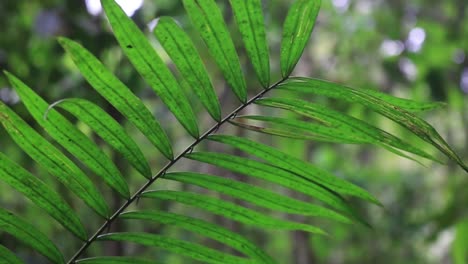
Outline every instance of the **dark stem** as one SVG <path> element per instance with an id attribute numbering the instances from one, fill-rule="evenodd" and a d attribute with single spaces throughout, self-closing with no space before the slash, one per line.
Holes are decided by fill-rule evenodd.
<path id="1" fill-rule="evenodd" d="M 162 169 L 147 182 L 113 214 L 81 247 L 76 253 L 68 262 L 68 264 L 74 263 L 99 236 L 111 225 L 126 208 L 134 202 L 139 199 L 140 195 L 168 170 L 186 154 L 190 152 L 201 142 L 210 135 L 216 132 L 218 128 L 233 118 L 246 107 L 250 105 L 270 91 L 288 79 L 287 76 L 269 87 L 263 90 L 246 102 L 241 105 L 209 129 L 201 136 L 197 139 L 182 152 L 172 160 L 167 163 Z"/>

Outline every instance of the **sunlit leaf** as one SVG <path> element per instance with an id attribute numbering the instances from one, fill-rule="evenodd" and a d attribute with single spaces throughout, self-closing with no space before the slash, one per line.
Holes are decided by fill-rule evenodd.
<path id="1" fill-rule="evenodd" d="M 46 212 L 63 226 L 76 236 L 82 240 L 86 240 L 87 236 L 83 226 L 79 218 L 66 202 L 54 191 L 51 189 L 43 182 L 36 177 L 32 175 L 27 171 L 7 158 L 4 154 L 0 152 L 0 180 L 9 185 L 21 193 L 39 207 L 46 211 Z"/>
<path id="2" fill-rule="evenodd" d="M 183 3 L 188 15 L 204 41 L 208 49 L 224 76 L 227 82 L 240 101 L 244 103 L 247 99 L 247 90 L 244 77 L 236 50 L 221 13 L 214 0 L 183 0 Z"/>
<path id="3" fill-rule="evenodd" d="M 269 49 L 267 44 L 263 14 L 262 9 L 261 0 L 249 0 L 247 1 L 229 0 L 240 32 L 246 48 L 247 53 L 259 80 L 263 87 L 268 87 L 270 80 Z"/>
<path id="4" fill-rule="evenodd" d="M 71 40 L 64 38 L 59 38 L 60 43 L 73 60 L 79 69 L 81 73 L 96 91 L 100 94 L 145 135 L 152 144 L 161 151 L 162 154 L 169 159 L 173 159 L 173 154 L 171 145 L 169 139 L 161 126 L 151 113 L 137 97 L 94 56 L 87 50 L 79 44 Z"/>
<path id="5" fill-rule="evenodd" d="M 319 216 L 347 223 L 352 223 L 349 219 L 329 209 L 315 205 L 285 196 L 277 194 L 271 191 L 248 184 L 216 176 L 196 173 L 184 172 L 177 172 L 173 173 L 166 173 L 163 178 L 172 180 L 195 185 L 243 200 L 248 202 L 266 208 L 292 214 L 298 214 L 308 216 Z"/>
<path id="6" fill-rule="evenodd" d="M 104 199 L 87 176 L 69 159 L 28 125 L 16 114 L 3 103 L 0 100 L 0 121 L 15 142 L 35 161 L 53 175 L 69 189 L 84 201 L 90 207 L 103 217 L 109 216 L 109 209 Z"/>
<path id="7" fill-rule="evenodd" d="M 281 46 L 281 52 L 280 57 L 281 69 L 283 77 L 286 77 L 290 75 L 300 58 L 310 37 L 321 5 L 321 0 L 296 0 L 290 8 L 287 15 L 284 25 Z"/>
<path id="8" fill-rule="evenodd" d="M 128 186 L 120 173 L 109 157 L 105 155 L 101 149 L 70 122 L 54 109 L 48 109 L 49 105 L 30 88 L 20 80 L 8 73 L 6 73 L 9 80 L 28 110 L 34 118 L 47 132 L 51 137 L 59 143 L 67 150 L 76 157 L 95 173 L 102 178 L 105 182 L 122 196 L 128 199 L 129 195 Z"/>
<path id="9" fill-rule="evenodd" d="M 196 244 L 163 236 L 144 233 L 114 233 L 100 236 L 98 240 L 105 241 L 124 241 L 131 242 L 143 245 L 161 248 L 169 251 L 178 254 L 206 263 L 220 264 L 225 263 L 239 264 L 244 263 L 252 263 L 247 259 L 226 254 L 219 251 Z"/>
<path id="10" fill-rule="evenodd" d="M 98 106 L 91 102 L 83 99 L 73 98 L 59 101 L 50 106 L 53 107 L 58 107 L 64 109 L 73 115 L 79 120 L 90 126 L 99 136 L 127 159 L 141 174 L 147 178 L 152 178 L 151 170 L 144 156 L 139 148 L 134 141 L 130 138 L 117 121 L 116 121 L 108 114 Z"/>
<path id="11" fill-rule="evenodd" d="M 275 263 L 272 259 L 256 246 L 242 236 L 226 229 L 210 223 L 190 217 L 158 211 L 141 211 L 137 212 L 128 212 L 123 214 L 118 218 L 125 219 L 133 219 L 148 220 L 166 225 L 173 225 L 210 238 L 231 247 L 248 256 L 257 259 L 263 263 Z"/>
<path id="12" fill-rule="evenodd" d="M 307 224 L 297 223 L 285 220 L 276 219 L 271 217 L 226 201 L 198 194 L 178 191 L 149 191 L 142 194 L 142 197 L 169 201 L 173 201 L 196 207 L 210 212 L 248 225 L 266 228 L 292 230 L 300 230 L 312 233 L 321 234 L 325 234 L 325 232 L 319 228 Z"/>
<path id="13" fill-rule="evenodd" d="M 115 36 L 124 52 L 135 68 L 148 83 L 191 136 L 195 138 L 199 138 L 199 133 L 196 116 L 195 116 L 187 98 L 173 75 L 151 45 L 145 36 L 133 21 L 129 18 L 118 4 L 113 0 L 101 0 L 102 5 L 112 27 Z"/>
<path id="14" fill-rule="evenodd" d="M 179 70 L 181 74 L 194 91 L 211 116 L 217 121 L 221 121 L 221 111 L 219 102 L 209 76 L 203 63 L 193 43 L 186 33 L 180 28 L 172 18 L 168 17 L 160 17 L 156 27 L 154 33 Z"/>
<path id="15" fill-rule="evenodd" d="M 52 262 L 58 264 L 65 263 L 62 255 L 55 245 L 42 233 L 35 227 L 31 225 L 24 220 L 16 216 L 12 213 L 1 208 L 0 209 L 0 230 L 8 233 L 19 240 L 26 245 L 32 248 Z"/>

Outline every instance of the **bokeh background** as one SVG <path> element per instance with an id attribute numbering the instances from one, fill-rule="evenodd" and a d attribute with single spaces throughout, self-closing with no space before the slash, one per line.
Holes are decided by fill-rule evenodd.
<path id="1" fill-rule="evenodd" d="M 366 188 L 383 203 L 384 209 L 358 201 L 351 201 L 373 227 L 351 226 L 313 219 L 298 219 L 316 223 L 331 233 L 330 237 L 319 237 L 300 232 L 281 232 L 277 231 L 252 233 L 244 227 L 220 218 L 212 217 L 214 221 L 241 233 L 246 233 L 282 263 L 452 263 L 457 264 L 468 263 L 468 175 L 449 161 L 446 165 L 424 162 L 424 166 L 370 146 L 346 146 L 270 138 L 264 140 L 335 174 Z M 422 114 L 458 152 L 464 161 L 468 160 L 468 2 L 464 0 L 393 0 L 324 0 L 310 43 L 295 71 L 296 75 L 316 77 L 346 84 L 353 87 L 372 89 L 419 101 L 440 101 L 446 103 L 446 107 Z M 97 0 L 0 0 L 0 68 L 12 72 L 32 87 L 50 103 L 68 97 L 86 98 L 101 105 L 118 120 L 123 119 L 89 87 L 56 41 L 56 36 L 65 36 L 79 41 L 96 55 L 148 105 L 165 126 L 176 145 L 180 150 L 190 142 L 168 111 L 131 66 L 118 47 Z M 194 37 L 211 74 L 225 113 L 233 109 L 236 102 L 190 24 L 180 0 L 119 0 L 126 11 L 147 34 L 170 67 L 174 68 L 150 33 L 160 15 L 174 16 Z M 68 238 L 57 225 L 10 188 L 1 184 L 0 189 L 0 205 L 36 221 L 36 225 L 54 238 L 64 252 L 71 255 L 80 244 Z M 264 0 L 264 8 L 271 53 L 272 77 L 279 80 L 279 53 L 282 24 L 291 0 Z M 0 150 L 62 192 L 61 187 L 14 144 L 4 130 L 0 128 Z M 236 44 L 252 95 L 260 90 L 251 69 L 226 1 L 217 1 L 222 8 Z M 333 106 L 405 137 L 405 132 L 390 122 L 359 107 L 341 104 L 318 98 L 319 102 Z M 37 127 L 2 74 L 0 78 L 0 99 L 10 105 L 32 125 Z M 0 242 L 13 250 L 30 263 L 43 263 L 40 258 L 9 236 L 0 232 Z M 118 164 L 135 191 L 144 180 L 97 138 L 96 140 Z M 161 155 L 149 147 L 135 129 L 124 124 L 143 149 L 155 171 L 165 163 Z M 107 254 L 145 254 L 132 247 L 114 243 L 92 247 L 89 253 L 103 252 Z M 159 227 L 127 226 L 123 223 L 112 228 L 150 229 L 185 236 L 178 231 Z M 100 224 L 100 220 L 84 208 L 80 213 L 92 229 Z M 188 263 L 184 259 L 158 251 L 159 258 L 167 263 Z M 212 124 L 195 99 L 193 104 L 199 108 L 203 128 Z M 106 197 L 115 208 L 122 203 L 110 190 Z M 160 181 L 154 188 L 185 188 Z M 235 128 L 226 128 L 227 132 L 240 134 L 247 133 Z M 196 165 L 188 163 L 180 166 L 185 169 L 199 169 Z M 77 123 L 82 130 L 95 137 L 85 125 Z M 228 177 L 247 180 L 244 176 L 228 174 Z M 248 132 L 250 137 L 266 137 Z M 200 168 L 213 173 L 214 168 Z M 251 107 L 250 112 L 262 111 Z"/>

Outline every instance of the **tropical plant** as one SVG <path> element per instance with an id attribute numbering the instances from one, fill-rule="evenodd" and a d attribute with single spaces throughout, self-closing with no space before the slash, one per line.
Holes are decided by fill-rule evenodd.
<path id="1" fill-rule="evenodd" d="M 89 247 L 101 241 L 125 241 L 149 247 L 156 247 L 206 263 L 275 263 L 274 259 L 243 236 L 199 217 L 169 212 L 160 206 L 139 205 L 138 200 L 180 203 L 254 227 L 304 231 L 320 235 L 327 233 L 315 225 L 277 218 L 272 212 L 322 217 L 332 221 L 367 224 L 344 196 L 352 196 L 379 205 L 379 201 L 367 191 L 320 168 L 263 143 L 244 137 L 218 133 L 219 129 L 231 124 L 240 128 L 280 137 L 346 144 L 374 144 L 403 157 L 416 160 L 422 158 L 440 162 L 438 158 L 420 146 L 383 130 L 369 123 L 326 106 L 292 96 L 299 93 L 304 97 L 321 96 L 351 104 L 358 104 L 389 119 L 454 161 L 467 172 L 468 168 L 432 126 L 414 114 L 439 107 L 441 103 L 424 103 L 398 98 L 371 90 L 355 89 L 331 82 L 305 77 L 290 76 L 308 41 L 321 5 L 321 0 L 296 0 L 291 7 L 284 22 L 280 59 L 282 79 L 271 84 L 269 54 L 260 0 L 229 0 L 230 5 L 252 67 L 262 88 L 248 100 L 245 78 L 236 50 L 222 15 L 214 0 L 182 0 L 188 15 L 232 91 L 239 101 L 239 106 L 224 116 L 208 73 L 191 39 L 171 17 L 159 18 L 154 34 L 173 62 L 182 78 L 177 80 L 142 32 L 113 0 L 101 0 L 119 45 L 136 70 L 152 88 L 193 140 L 181 153 L 174 153 L 172 144 L 162 125 L 136 96 L 92 54 L 75 41 L 59 37 L 59 42 L 72 59 L 90 85 L 144 135 L 167 160 L 167 164 L 154 175 L 141 150 L 120 124 L 99 106 L 84 99 L 64 99 L 50 105 L 10 72 L 4 72 L 34 119 L 61 148 L 51 143 L 4 103 L 0 101 L 0 121 L 13 140 L 36 162 L 51 174 L 70 192 L 101 217 L 104 223 L 90 236 L 78 215 L 78 207 L 72 205 L 50 186 L 0 152 L 0 179 L 15 189 L 44 211 L 83 244 L 70 259 L 68 263 L 153 263 L 153 260 L 129 256 L 110 256 L 83 258 Z M 65 263 L 65 258 L 56 245 L 30 221 L 4 208 L 0 208 L 0 230 L 9 234 L 54 263 Z M 231 254 L 162 234 L 124 230 L 108 231 L 115 222 L 141 220 L 179 228 L 209 238 L 236 250 L 240 254 Z M 300 192 L 316 200 L 316 205 L 269 190 L 260 183 L 238 181 L 224 177 L 191 171 L 174 171 L 174 166 L 188 159 L 200 163 L 208 164 Z M 121 175 L 118 167 L 99 146 L 59 112 L 58 107 L 86 125 L 120 155 L 147 180 L 131 195 L 127 179 Z M 202 134 L 199 130 L 199 121 L 181 86 L 181 80 L 189 85 L 215 123 Z M 122 205 L 112 213 L 99 185 L 82 171 L 84 165 L 121 197 Z M 211 196 L 204 192 L 172 190 L 150 190 L 161 179 L 197 186 L 225 196 Z M 268 115 L 240 115 L 241 111 L 252 105 L 293 113 L 286 118 Z M 204 142 L 215 142 L 243 152 L 243 156 L 202 150 Z M 0 263 L 21 263 L 20 259 L 5 247 L 0 245 Z M 226 200 L 226 195 L 244 201 L 236 204 Z M 283 90 L 282 96 L 275 96 L 274 90 Z M 248 203 L 264 210 L 253 210 Z"/>

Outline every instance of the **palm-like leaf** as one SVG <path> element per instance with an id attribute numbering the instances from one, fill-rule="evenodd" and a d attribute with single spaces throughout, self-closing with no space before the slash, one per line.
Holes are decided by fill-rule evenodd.
<path id="1" fill-rule="evenodd" d="M 199 123 L 179 83 L 140 30 L 113 0 L 102 0 L 103 6 L 118 42 L 136 70 L 147 82 L 194 140 L 184 151 L 174 157 L 173 147 L 163 128 L 139 99 L 93 55 L 78 43 L 62 37 L 59 41 L 91 86 L 136 127 L 170 161 L 156 174 L 151 176 L 151 170 L 140 149 L 123 128 L 97 105 L 81 99 L 62 100 L 50 106 L 24 83 L 10 73 L 5 73 L 31 114 L 52 138 L 123 198 L 123 205 L 111 214 L 103 197 L 94 184 L 76 164 L 33 129 L 4 104 L 0 103 L 0 121 L 10 135 L 31 158 L 60 180 L 66 188 L 84 201 L 87 206 L 106 219 L 104 223 L 89 239 L 76 213 L 58 194 L 28 172 L 0 154 L 0 178 L 44 210 L 72 234 L 85 242 L 71 259 L 69 263 L 153 263 L 153 260 L 129 256 L 82 258 L 89 246 L 100 241 L 125 241 L 148 247 L 156 247 L 207 263 L 276 263 L 265 252 L 242 236 L 224 228 L 192 216 L 140 208 L 136 201 L 143 199 L 159 204 L 163 201 L 170 201 L 203 210 L 257 228 L 295 230 L 301 230 L 320 235 L 327 233 L 312 224 L 283 219 L 265 211 L 320 217 L 346 223 L 358 222 L 367 224 L 346 199 L 349 195 L 379 205 L 378 200 L 367 191 L 303 160 L 298 159 L 260 142 L 232 135 L 214 135 L 220 126 L 232 124 L 251 130 L 278 136 L 342 143 L 373 144 L 403 156 L 413 155 L 437 161 L 436 157 L 413 145 L 364 121 L 307 101 L 287 98 L 261 98 L 275 89 L 325 96 L 364 106 L 396 122 L 455 161 L 464 169 L 468 168 L 436 131 L 426 122 L 412 113 L 437 108 L 439 103 L 419 103 L 371 91 L 353 89 L 333 83 L 307 78 L 289 77 L 302 53 L 313 29 L 320 5 L 320 0 L 296 0 L 287 16 L 284 27 L 280 58 L 283 79 L 270 86 L 269 56 L 260 0 L 239 1 L 234 0 L 230 2 L 248 56 L 263 89 L 247 100 L 247 87 L 237 53 L 220 11 L 214 0 L 183 0 L 184 7 L 229 86 L 241 104 L 229 114 L 222 118 L 220 104 L 204 64 L 189 36 L 170 18 L 161 18 L 154 33 L 174 63 L 183 78 L 192 88 L 200 101 L 216 123 L 203 134 L 199 134 Z M 238 251 L 242 256 L 232 255 L 198 244 L 148 232 L 127 232 L 107 233 L 110 225 L 118 220 L 147 222 L 173 226 L 217 241 Z M 0 208 L 0 230 L 6 231 L 55 263 L 63 263 L 63 257 L 54 245 L 32 225 Z M 128 183 L 108 156 L 93 142 L 58 112 L 58 108 L 65 110 L 87 125 L 144 176 L 148 181 L 130 196 Z M 191 172 L 169 172 L 172 167 L 185 159 L 213 166 L 300 192 L 323 203 L 314 204 L 279 194 L 251 182 L 242 182 L 218 176 Z M 221 194 L 247 202 L 236 204 L 221 198 L 194 192 L 174 190 L 149 190 L 159 178 L 201 187 L 210 193 Z M 301 119 L 266 116 L 238 116 L 239 112 L 254 103 L 261 106 L 291 111 L 300 115 Z M 251 156 L 241 157 L 219 152 L 192 151 L 204 141 L 216 142 L 241 151 Z M 18 259 L 4 247 L 0 245 L 0 260 L 18 264 Z M 137 208 L 129 212 L 129 205 Z M 254 125 L 252 120 L 263 125 Z"/>
<path id="2" fill-rule="evenodd" d="M 139 73 L 148 83 L 189 133 L 196 138 L 199 136 L 198 125 L 194 114 L 188 100 L 180 88 L 178 82 L 159 56 L 154 50 L 144 35 L 116 2 L 112 0 L 101 0 L 102 4 L 114 32 L 116 38 L 120 45 L 124 47 L 123 51 Z"/>
<path id="3" fill-rule="evenodd" d="M 247 90 L 245 81 L 234 45 L 232 41 L 221 13 L 215 2 L 216 1 L 192 0 L 183 0 L 184 6 L 192 22 L 199 32 L 209 51 L 215 60 L 223 74 L 226 80 L 237 97 L 241 102 L 245 103 L 247 99 Z"/>
<path id="4" fill-rule="evenodd" d="M 118 152 L 122 154 L 134 168 L 147 178 L 151 178 L 151 170 L 142 153 L 136 144 L 126 133 L 118 123 L 108 114 L 99 107 L 91 102 L 81 99 L 73 98 L 59 101 L 51 105 L 50 110 L 53 106 L 57 106 L 65 110 L 70 113 L 93 129 L 95 132 Z"/>
<path id="5" fill-rule="evenodd" d="M 42 233 L 24 219 L 21 218 L 6 210 L 0 208 L 0 226 L 1 230 L 5 232 L 10 234 L 35 250 L 39 253 L 47 258 L 54 263 L 64 263 L 64 259 L 62 255 L 55 245 Z"/>
<path id="6" fill-rule="evenodd" d="M 83 201 L 100 215 L 106 217 L 109 213 L 109 209 L 103 197 L 97 190 L 93 184 L 77 166 L 55 147 L 29 126 L 17 115 L 4 104 L 0 102 L 0 107 L 1 111 L 0 120 L 2 124 L 10 135 L 23 150 L 34 160 L 55 176 L 70 190 L 83 200 Z M 2 179 L 8 176 L 4 173 L 2 173 Z"/>

